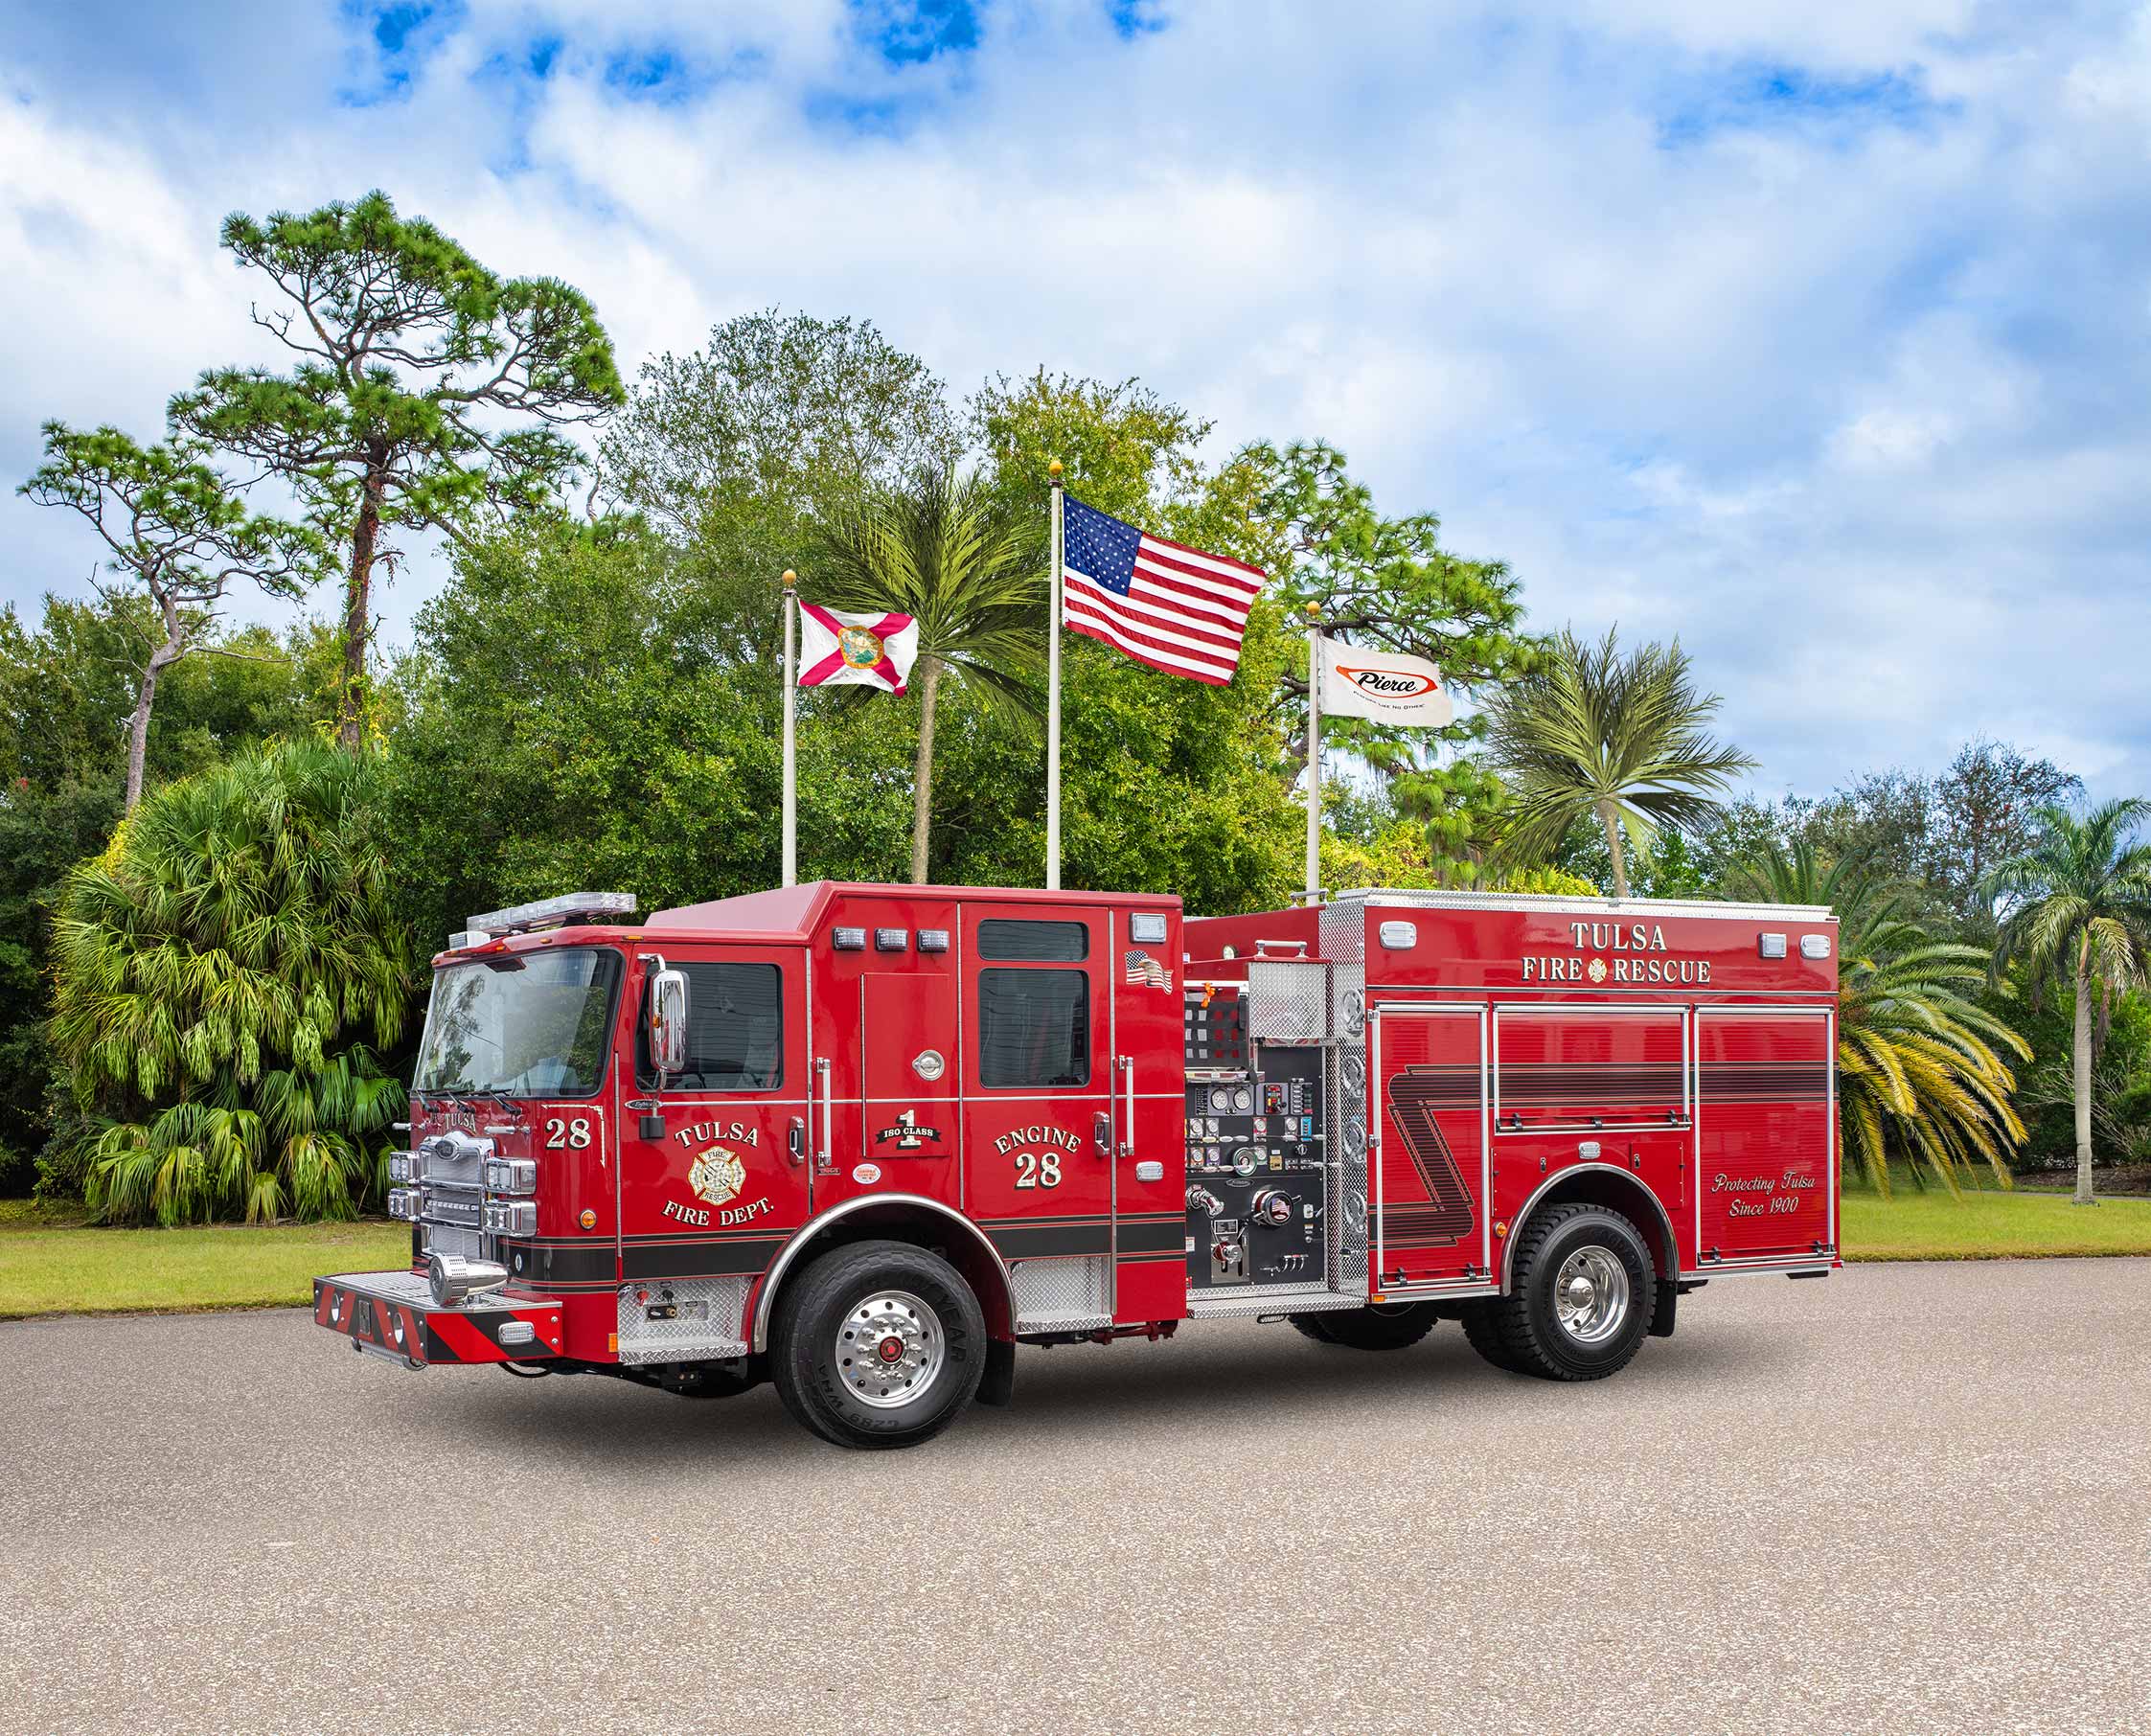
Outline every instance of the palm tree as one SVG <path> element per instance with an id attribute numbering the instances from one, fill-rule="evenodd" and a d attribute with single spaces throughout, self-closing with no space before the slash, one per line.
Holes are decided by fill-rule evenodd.
<path id="1" fill-rule="evenodd" d="M 1504 843 L 1515 856 L 1545 858 L 1579 816 L 1593 812 L 1602 826 L 1612 857 L 1615 898 L 1629 897 L 1623 841 L 1644 850 L 1659 824 L 1698 825 L 1720 811 L 1714 796 L 1757 762 L 1708 736 L 1705 726 L 1720 703 L 1718 696 L 1699 693 L 1691 680 L 1689 658 L 1679 645 L 1646 644 L 1623 658 L 1612 628 L 1594 645 L 1563 630 L 1541 668 L 1496 691 L 1488 707 L 1491 760 L 1509 784 L 1515 802 L 1503 824 Z"/>
<path id="2" fill-rule="evenodd" d="M 1982 1160 L 2004 1188 L 2012 1184 L 2006 1157 L 2026 1132 L 2012 1101 L 2016 1079 L 1998 1049 L 2029 1059 L 2031 1049 L 2020 1036 L 1970 997 L 1987 978 L 1988 955 L 1979 948 L 1936 940 L 1910 917 L 1911 893 L 1872 879 L 1862 862 L 1843 858 L 1826 867 L 1803 839 L 1788 851 L 1774 844 L 1738 877 L 1741 891 L 1766 902 L 1831 906 L 1839 917 L 1840 979 L 1837 1062 L 1841 1146 L 1881 1195 L 1889 1193 L 1888 1158 L 1893 1149 L 1911 1159 L 1916 1180 L 1923 1165 L 1954 1194 L 1959 1189 L 1959 1171 Z"/>
<path id="3" fill-rule="evenodd" d="M 89 1152 L 84 1194 L 104 1218 L 170 1223 L 222 1216 L 350 1218 L 385 1175 L 386 1130 L 405 1099 L 362 1038 L 384 1049 L 397 1041 L 410 999 L 414 944 L 390 904 L 388 861 L 378 842 L 378 762 L 309 742 L 273 746 L 148 794 L 103 855 L 69 875 L 56 924 L 53 1039 L 81 1108 L 103 1127 Z"/>
<path id="4" fill-rule="evenodd" d="M 817 599 L 838 608 L 892 609 L 917 618 L 920 647 L 913 674 L 921 696 L 910 870 L 912 883 L 927 882 L 936 703 L 943 675 L 954 674 L 993 708 L 1020 716 L 1036 713 L 1035 688 L 1046 631 L 1047 592 L 1039 539 L 1002 509 L 979 477 L 961 478 L 930 466 L 918 471 L 906 489 L 875 492 L 857 507 L 835 514 L 821 531 L 812 587 Z"/>
<path id="5" fill-rule="evenodd" d="M 2038 811 L 2039 838 L 2029 849 L 1998 866 L 1985 881 L 1986 896 L 2004 900 L 2006 910 L 1995 957 L 1997 966 L 2019 957 L 2037 974 L 2058 977 L 2073 991 L 2073 1084 L 2077 1166 L 2074 1203 L 2093 1204 L 2093 991 L 2113 994 L 2144 982 L 2151 950 L 2151 843 L 2138 842 L 2135 830 L 2151 812 L 2151 801 L 2129 799 L 2103 803 L 2080 819 L 2067 808 L 2048 806 Z"/>

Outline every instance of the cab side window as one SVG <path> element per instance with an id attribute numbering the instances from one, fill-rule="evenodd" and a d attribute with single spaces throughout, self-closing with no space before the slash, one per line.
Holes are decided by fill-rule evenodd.
<path id="1" fill-rule="evenodd" d="M 1087 954 L 1087 930 L 1082 923 L 995 919 L 980 924 L 978 945 L 981 958 L 1027 962 L 1019 968 L 987 968 L 978 974 L 978 1058 L 980 1085 L 991 1088 L 1080 1086 L 1088 1083 L 1090 1071 L 1089 980 L 1086 971 L 1041 968 L 1046 962 L 1082 961 Z"/>
<path id="2" fill-rule="evenodd" d="M 674 961 L 689 980 L 689 1051 L 686 1070 L 666 1076 L 665 1089 L 689 1091 L 767 1091 L 781 1087 L 784 1077 L 783 973 L 779 965 L 755 963 Z M 639 1085 L 652 1088 L 657 1083 L 649 1053 L 646 1022 L 637 1019 L 637 1077 Z"/>

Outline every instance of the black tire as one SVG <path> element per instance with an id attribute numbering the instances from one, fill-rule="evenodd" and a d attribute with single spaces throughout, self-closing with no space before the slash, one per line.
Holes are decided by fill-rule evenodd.
<path id="1" fill-rule="evenodd" d="M 1464 1306 L 1461 1324 L 1468 1343 L 1485 1360 L 1497 1368 L 1512 1374 L 1522 1374 L 1523 1370 L 1508 1353 L 1498 1315 L 1499 1300 L 1471 1302 Z"/>
<path id="2" fill-rule="evenodd" d="M 1403 1349 L 1425 1339 L 1439 1316 L 1435 1303 L 1403 1303 L 1290 1315 L 1291 1323 L 1308 1337 L 1321 1342 L 1367 1351 Z"/>
<path id="3" fill-rule="evenodd" d="M 1614 1374 L 1631 1360 L 1651 1326 L 1658 1281 L 1648 1246 L 1633 1222 L 1616 1212 L 1592 1205 L 1567 1204 L 1542 1211 L 1524 1228 L 1515 1245 L 1512 1292 L 1466 1311 L 1466 1337 L 1486 1360 L 1507 1371 L 1558 1381 L 1596 1380 Z M 1594 1297 L 1619 1291 L 1618 1308 L 1600 1325 L 1587 1320 L 1579 1330 L 1564 1322 L 1555 1291 L 1565 1266 L 1573 1261 L 1589 1267 L 1594 1254 L 1607 1282 L 1591 1287 Z"/>
<path id="4" fill-rule="evenodd" d="M 874 1241 L 840 1246 L 816 1260 L 785 1291 L 776 1307 L 771 1333 L 770 1374 L 782 1401 L 794 1419 L 826 1441 L 852 1449 L 892 1449 L 919 1445 L 943 1429 L 974 1395 L 985 1368 L 988 1341 L 981 1306 L 960 1274 L 941 1257 L 903 1242 Z M 888 1344 L 900 1346 L 902 1358 L 934 1358 L 911 1377 L 925 1383 L 910 1391 L 911 1360 L 866 1361 Z M 864 1309 L 879 1298 L 895 1298 L 892 1308 L 868 1316 Z M 881 1338 L 845 1343 L 853 1330 Z M 887 1371 L 887 1384 L 873 1384 Z"/>

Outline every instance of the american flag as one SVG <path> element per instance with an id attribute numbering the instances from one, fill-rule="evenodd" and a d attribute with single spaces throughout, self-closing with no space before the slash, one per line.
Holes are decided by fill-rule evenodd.
<path id="1" fill-rule="evenodd" d="M 1132 658 L 1162 671 L 1217 685 L 1229 684 L 1235 671 L 1249 609 L 1267 575 L 1251 565 L 1146 535 L 1131 525 L 1067 496 L 1064 500 L 1064 615 L 1067 628 L 1118 649 Z"/>
<path id="2" fill-rule="evenodd" d="M 1172 985 L 1170 972 L 1148 953 L 1140 948 L 1132 948 L 1125 951 L 1126 981 L 1131 985 L 1154 987 L 1170 992 Z"/>

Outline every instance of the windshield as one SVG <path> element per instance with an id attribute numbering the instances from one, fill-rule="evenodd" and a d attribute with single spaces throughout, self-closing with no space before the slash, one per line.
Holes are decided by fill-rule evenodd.
<path id="1" fill-rule="evenodd" d="M 610 949 L 574 948 L 449 966 L 438 973 L 413 1084 L 418 1093 L 554 1096 L 584 1095 L 596 1091 L 602 1082 L 621 966 L 620 954 Z"/>

